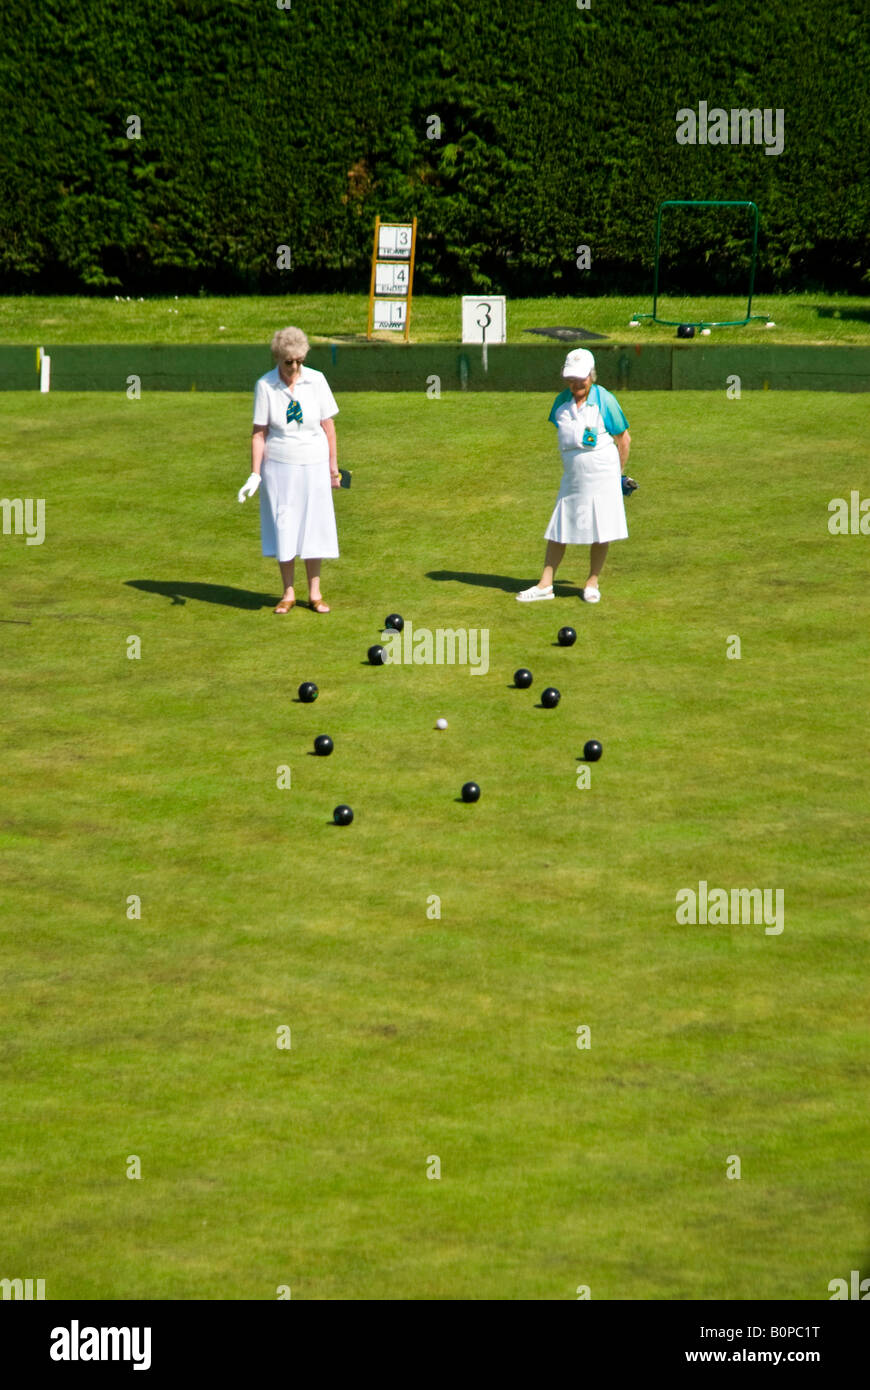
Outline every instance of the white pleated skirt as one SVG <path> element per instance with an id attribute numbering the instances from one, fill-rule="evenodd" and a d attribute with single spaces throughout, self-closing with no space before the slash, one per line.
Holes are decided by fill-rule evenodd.
<path id="1" fill-rule="evenodd" d="M 264 556 L 286 561 L 294 559 L 337 558 L 339 553 L 337 532 L 328 459 L 320 463 L 302 464 L 277 462 L 266 459 L 263 464 L 261 485 L 259 490 L 262 550 Z"/>
<path id="2" fill-rule="evenodd" d="M 628 532 L 621 483 L 621 470 L 618 450 L 614 444 L 592 450 L 572 450 L 562 452 L 563 477 L 555 507 L 545 534 L 545 539 L 571 544 L 588 544 L 608 542 L 628 538 Z"/>

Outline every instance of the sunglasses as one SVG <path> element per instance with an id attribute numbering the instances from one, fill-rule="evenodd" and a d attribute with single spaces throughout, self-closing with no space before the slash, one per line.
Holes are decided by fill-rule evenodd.
<path id="1" fill-rule="evenodd" d="M 305 360 L 302 356 L 297 358 L 284 359 L 283 364 L 288 366 L 299 365 L 303 364 Z"/>

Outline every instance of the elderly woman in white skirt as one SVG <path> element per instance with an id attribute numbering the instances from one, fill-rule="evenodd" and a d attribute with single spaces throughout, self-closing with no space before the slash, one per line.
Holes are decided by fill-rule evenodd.
<path id="1" fill-rule="evenodd" d="M 596 604 L 600 599 L 599 579 L 611 541 L 628 538 L 621 479 L 628 461 L 630 445 L 629 425 L 615 397 L 595 383 L 594 357 L 587 349 L 577 349 L 568 354 L 561 372 L 569 387 L 556 397 L 548 418 L 556 426 L 564 470 L 560 491 L 544 538 L 548 541 L 542 575 L 537 584 L 515 595 L 519 601 L 552 600 L 554 576 L 569 544 L 590 544 L 590 567 L 583 591 L 584 601 Z"/>
<path id="2" fill-rule="evenodd" d="M 297 555 L 305 561 L 310 605 L 317 614 L 330 612 L 320 590 L 321 560 L 339 555 L 332 489 L 341 486 L 336 457 L 336 433 L 333 418 L 339 411 L 324 374 L 304 365 L 310 344 L 301 329 L 289 327 L 275 333 L 270 346 L 277 367 L 256 381 L 252 441 L 252 473 L 239 492 L 240 503 L 260 490 L 262 555 L 278 559 L 284 595 L 273 611 L 284 615 L 295 606 L 294 567 Z"/>

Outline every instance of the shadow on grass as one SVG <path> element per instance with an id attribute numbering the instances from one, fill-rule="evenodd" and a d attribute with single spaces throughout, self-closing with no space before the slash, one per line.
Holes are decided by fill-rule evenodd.
<path id="1" fill-rule="evenodd" d="M 437 581 L 451 581 L 476 586 L 495 588 L 508 593 L 517 593 L 528 587 L 531 581 L 524 579 L 519 580 L 513 577 L 481 573 L 440 570 L 427 572 L 425 577 Z M 554 595 L 562 597 L 570 596 L 577 592 L 578 587 L 558 581 L 554 584 Z"/>
<path id="2" fill-rule="evenodd" d="M 256 610 L 266 607 L 273 607 L 279 601 L 274 595 L 233 588 L 229 586 L 192 582 L 142 580 L 124 581 L 127 586 L 170 599 L 174 606 L 184 605 L 188 599 L 241 609 Z"/>
<path id="3" fill-rule="evenodd" d="M 843 308 L 832 306 L 816 305 L 815 307 L 818 317 L 825 319 L 836 319 L 845 321 L 870 322 L 870 308 L 855 307 Z"/>

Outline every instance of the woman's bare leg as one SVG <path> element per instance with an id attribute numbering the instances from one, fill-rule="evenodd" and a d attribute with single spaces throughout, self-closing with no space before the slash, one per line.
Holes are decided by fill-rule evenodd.
<path id="1" fill-rule="evenodd" d="M 286 599 L 290 599 L 295 597 L 294 588 L 294 572 L 295 560 L 291 560 L 286 562 L 279 561 L 279 566 L 283 587 L 284 585 L 283 596 Z"/>
<path id="2" fill-rule="evenodd" d="M 609 543 L 593 543 L 590 548 L 590 572 L 585 587 L 599 588 L 599 577 L 608 553 Z"/>
<path id="3" fill-rule="evenodd" d="M 322 560 L 318 559 L 307 559 L 304 561 L 308 580 L 309 598 L 312 602 L 317 602 L 321 600 L 320 577 Z"/>
<path id="4" fill-rule="evenodd" d="M 553 585 L 555 573 L 565 554 L 566 544 L 548 540 L 545 558 L 545 564 L 537 586 L 542 589 L 548 588 Z"/>

